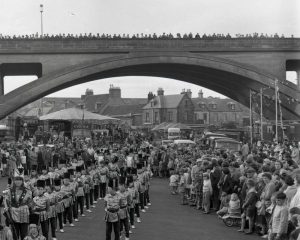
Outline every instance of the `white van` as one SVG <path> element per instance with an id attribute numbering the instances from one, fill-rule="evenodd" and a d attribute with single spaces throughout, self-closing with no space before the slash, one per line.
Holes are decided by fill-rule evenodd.
<path id="1" fill-rule="evenodd" d="M 168 128 L 168 138 L 169 140 L 180 139 L 180 128 Z"/>

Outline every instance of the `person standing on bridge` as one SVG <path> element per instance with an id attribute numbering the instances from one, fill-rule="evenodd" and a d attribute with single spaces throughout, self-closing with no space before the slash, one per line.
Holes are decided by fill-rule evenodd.
<path id="1" fill-rule="evenodd" d="M 111 240 L 111 236 L 112 230 L 114 230 L 115 238 L 115 240 L 120 240 L 120 221 L 119 217 L 120 203 L 120 198 L 119 194 L 116 193 L 117 188 L 114 184 L 112 180 L 111 178 L 108 184 L 108 194 L 106 195 L 104 199 L 105 203 L 105 209 L 106 213 L 104 219 L 106 223 L 106 240 Z"/>

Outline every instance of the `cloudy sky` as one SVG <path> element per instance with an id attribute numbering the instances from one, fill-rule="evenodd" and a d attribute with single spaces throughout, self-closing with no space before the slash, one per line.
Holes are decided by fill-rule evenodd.
<path id="1" fill-rule="evenodd" d="M 204 34 L 221 33 L 234 35 L 238 33 L 245 34 L 254 32 L 272 34 L 276 33 L 300 37 L 300 0 L 150 0 L 39 0 L 0 0 L 0 34 L 32 34 L 40 31 L 40 18 L 39 5 L 44 4 L 44 33 L 54 34 L 59 33 L 71 33 L 75 34 L 84 33 L 133 34 L 138 33 L 186 33 L 190 32 Z M 201 87 L 177 81 L 175 85 L 173 80 L 156 78 L 128 77 L 101 80 L 80 85 L 52 94 L 52 96 L 66 96 L 79 97 L 86 88 L 93 88 L 95 93 L 106 93 L 110 84 L 121 86 L 123 97 L 145 97 L 149 90 L 154 91 L 159 87 L 164 87 L 166 94 L 179 93 L 183 88 L 191 89 L 195 96 Z M 5 92 L 8 92 L 21 85 L 32 80 L 32 77 L 11 77 L 5 79 Z M 205 95 L 222 96 L 205 89 Z M 290 78 L 296 78 L 292 74 Z"/>

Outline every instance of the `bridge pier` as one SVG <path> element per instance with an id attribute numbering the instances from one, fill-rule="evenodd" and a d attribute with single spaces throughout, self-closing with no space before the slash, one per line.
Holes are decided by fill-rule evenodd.
<path id="1" fill-rule="evenodd" d="M 300 91 L 300 70 L 298 70 L 296 71 L 297 83 L 298 88 Z"/>
<path id="2" fill-rule="evenodd" d="M 4 95 L 4 76 L 1 72 L 0 70 L 0 96 Z"/>

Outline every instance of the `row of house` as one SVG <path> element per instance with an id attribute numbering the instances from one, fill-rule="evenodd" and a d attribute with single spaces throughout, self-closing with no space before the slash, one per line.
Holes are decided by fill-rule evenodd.
<path id="1" fill-rule="evenodd" d="M 121 88 L 111 85 L 107 94 L 94 94 L 93 89 L 86 89 L 86 92 L 79 98 L 65 98 L 45 97 L 22 108 L 17 111 L 13 116 L 21 116 L 28 124 L 33 123 L 37 120 L 39 116 L 71 107 L 83 107 L 88 111 L 122 119 L 123 124 L 130 126 L 141 127 L 151 127 L 159 124 L 165 122 L 181 123 L 194 126 L 211 125 L 221 126 L 223 124 L 230 122 L 235 122 L 238 126 L 249 125 L 246 120 L 249 119 L 249 110 L 245 107 L 237 102 L 230 99 L 225 99 L 209 97 L 205 98 L 201 89 L 197 97 L 193 99 L 191 90 L 187 89 L 178 94 L 169 95 L 165 95 L 163 89 L 159 88 L 156 94 L 149 92 L 147 98 L 122 98 Z"/>

